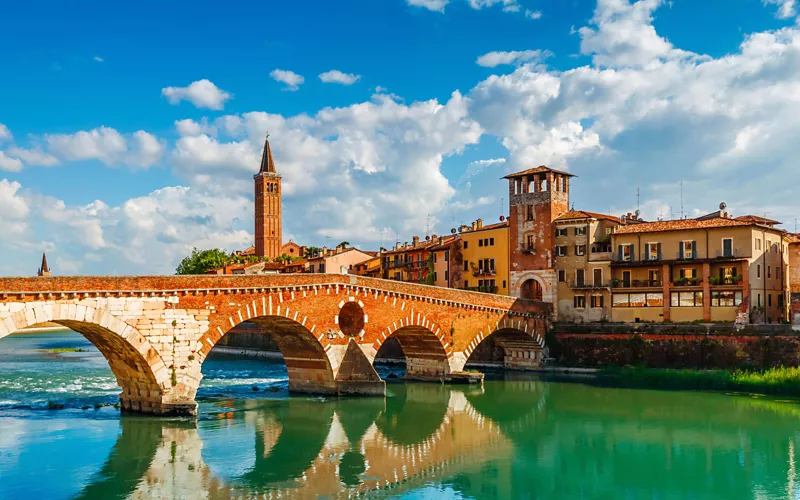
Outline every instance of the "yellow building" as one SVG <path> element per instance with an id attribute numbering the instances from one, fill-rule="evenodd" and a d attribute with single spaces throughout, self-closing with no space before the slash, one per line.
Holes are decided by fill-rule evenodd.
<path id="1" fill-rule="evenodd" d="M 788 319 L 788 237 L 785 231 L 773 227 L 779 222 L 755 216 L 732 218 L 722 210 L 701 218 L 664 221 L 627 225 L 618 228 L 612 236 L 611 284 L 612 288 L 612 319 L 616 321 L 672 321 L 676 322 L 709 321 L 734 322 L 740 308 L 748 310 L 750 322 L 780 322 Z"/>
<path id="2" fill-rule="evenodd" d="M 611 238 L 612 233 L 621 223 L 618 217 L 573 209 L 555 219 L 555 266 L 557 278 L 557 317 L 559 321 L 587 322 L 611 320 L 611 299 L 610 290 L 612 253 Z"/>
<path id="3" fill-rule="evenodd" d="M 453 287 L 463 288 L 500 294 L 508 296 L 509 274 L 509 226 L 507 221 L 485 226 L 480 218 L 469 226 L 462 226 L 460 234 L 462 260 L 462 279 L 457 283 L 453 283 Z"/>

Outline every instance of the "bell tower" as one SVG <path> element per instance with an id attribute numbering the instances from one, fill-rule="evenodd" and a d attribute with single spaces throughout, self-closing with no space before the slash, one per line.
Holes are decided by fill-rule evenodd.
<path id="1" fill-rule="evenodd" d="M 276 172 L 269 141 L 269 134 L 267 134 L 265 141 L 259 173 L 254 176 L 255 192 L 255 256 L 266 257 L 272 260 L 279 256 L 282 244 L 282 219 L 281 196 L 281 176 Z"/>

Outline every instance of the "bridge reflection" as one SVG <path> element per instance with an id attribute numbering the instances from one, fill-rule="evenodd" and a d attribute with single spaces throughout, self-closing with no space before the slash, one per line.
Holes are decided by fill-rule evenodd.
<path id="1" fill-rule="evenodd" d="M 663 498 L 708 497 L 723 493 L 726 498 L 750 498 L 770 481 L 785 481 L 794 493 L 793 451 L 800 443 L 795 424 L 800 412 L 794 405 L 705 394 L 638 391 L 610 391 L 589 386 L 511 379 L 501 382 L 487 382 L 485 391 L 453 388 L 430 384 L 389 385 L 389 399 L 307 399 L 232 401 L 217 412 L 206 410 L 198 423 L 123 419 L 121 434 L 108 462 L 79 498 L 135 498 L 170 497 L 177 491 L 184 497 L 225 498 L 259 496 L 270 498 L 342 497 L 403 492 L 442 482 L 464 495 L 485 498 L 619 496 L 644 497 L 658 490 Z"/>

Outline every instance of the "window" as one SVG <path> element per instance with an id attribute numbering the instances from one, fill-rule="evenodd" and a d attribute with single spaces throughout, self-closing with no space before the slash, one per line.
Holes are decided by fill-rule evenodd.
<path id="1" fill-rule="evenodd" d="M 583 295 L 578 295 L 574 296 L 574 307 L 577 308 L 585 308 L 586 304 L 586 297 Z"/>
<path id="2" fill-rule="evenodd" d="M 437 253 L 434 252 L 433 255 L 433 262 L 436 263 L 437 261 Z"/>
<path id="3" fill-rule="evenodd" d="M 576 282 L 577 286 L 584 286 L 585 282 L 585 272 L 583 269 L 580 269 L 576 270 Z"/>
<path id="4" fill-rule="evenodd" d="M 557 228 L 556 232 L 556 236 L 560 237 L 569 235 L 568 234 L 568 229 L 566 228 Z"/>
<path id="5" fill-rule="evenodd" d="M 648 273 L 648 285 L 651 286 L 660 286 L 659 274 L 659 270 L 655 269 L 653 270 L 649 270 Z"/>
<path id="6" fill-rule="evenodd" d="M 742 301 L 742 292 L 726 291 L 714 291 L 711 296 L 711 307 L 728 307 L 739 306 Z"/>
<path id="7" fill-rule="evenodd" d="M 467 279 L 465 279 L 464 282 L 464 288 L 469 288 L 469 283 Z"/>
<path id="8" fill-rule="evenodd" d="M 479 247 L 483 247 L 484 245 L 483 246 L 484 241 L 483 239 L 479 239 L 478 241 L 478 245 Z"/>
<path id="9" fill-rule="evenodd" d="M 591 296 L 591 307 L 594 308 L 600 308 L 604 307 L 604 297 L 601 295 L 595 295 Z"/>
<path id="10" fill-rule="evenodd" d="M 767 278 L 771 278 L 771 266 L 767 266 Z"/>
<path id="11" fill-rule="evenodd" d="M 469 270 L 469 262 L 466 260 L 464 260 L 464 270 L 467 271 Z"/>
<path id="12" fill-rule="evenodd" d="M 623 286 L 627 288 L 631 286 L 631 271 L 623 271 L 622 276 L 623 276 L 622 283 L 623 281 Z"/>
<path id="13" fill-rule="evenodd" d="M 489 238 L 489 244 L 490 246 L 494 246 L 494 238 Z"/>
<path id="14" fill-rule="evenodd" d="M 578 227 L 574 228 L 574 235 L 577 236 L 585 236 L 586 234 L 586 228 L 584 227 Z"/>
<path id="15" fill-rule="evenodd" d="M 612 306 L 616 308 L 621 307 L 663 307 L 663 293 L 623 293 L 621 294 L 613 294 L 612 299 Z"/>
<path id="16" fill-rule="evenodd" d="M 597 269 L 593 269 L 593 282 L 594 286 L 602 286 L 602 269 L 599 269 L 595 268 Z"/>
<path id="17" fill-rule="evenodd" d="M 502 282 L 502 288 L 504 288 L 505 289 L 507 285 L 506 286 L 506 282 L 504 279 Z"/>
<path id="18" fill-rule="evenodd" d="M 758 265 L 757 266 L 757 278 L 761 278 L 761 268 L 760 264 Z"/>
<path id="19" fill-rule="evenodd" d="M 530 221 L 534 220 L 534 214 L 533 205 L 527 205 L 527 220 Z"/>
<path id="20" fill-rule="evenodd" d="M 585 255 L 586 251 L 586 245 L 576 245 L 575 248 L 575 255 L 580 256 L 581 256 Z"/>
<path id="21" fill-rule="evenodd" d="M 566 280 L 566 271 L 562 269 L 560 270 L 558 270 L 558 281 L 561 282 L 565 282 Z"/>
<path id="22" fill-rule="evenodd" d="M 319 273 L 325 273 L 325 265 L 324 263 L 320 263 L 319 266 Z"/>
<path id="23" fill-rule="evenodd" d="M 556 249 L 556 255 L 559 256 L 567 256 L 567 246 L 557 246 Z"/>
<path id="24" fill-rule="evenodd" d="M 605 230 L 605 234 L 607 235 L 611 235 L 612 233 L 612 228 L 606 228 Z"/>
<path id="25" fill-rule="evenodd" d="M 527 235 L 527 244 L 526 248 L 530 250 L 534 250 L 535 248 L 535 235 Z"/>
<path id="26" fill-rule="evenodd" d="M 444 253 L 444 258 L 445 262 L 448 262 L 449 260 L 449 250 L 445 250 Z"/>
<path id="27" fill-rule="evenodd" d="M 449 284 L 449 270 L 445 270 L 444 278 L 445 282 L 448 282 Z"/>
<path id="28" fill-rule="evenodd" d="M 781 268 L 780 266 L 776 266 L 776 278 L 779 279 L 781 278 Z"/>
<path id="29" fill-rule="evenodd" d="M 696 245 L 694 241 L 680 241 L 680 252 L 679 259 L 692 259 L 696 257 L 695 252 L 695 247 Z"/>
<path id="30" fill-rule="evenodd" d="M 618 246 L 619 256 L 619 260 L 626 262 L 633 260 L 633 244 L 622 244 Z"/>
<path id="31" fill-rule="evenodd" d="M 771 307 L 772 305 L 772 295 L 771 293 L 767 295 L 768 299 L 768 306 Z"/>
<path id="32" fill-rule="evenodd" d="M 761 250 L 762 246 L 761 240 L 759 239 L 757 239 L 755 240 L 756 250 Z"/>
<path id="33" fill-rule="evenodd" d="M 464 241 L 464 249 L 467 249 L 468 247 L 468 241 Z"/>
<path id="34" fill-rule="evenodd" d="M 679 270 L 679 275 L 683 280 L 683 278 L 692 279 L 697 277 L 697 269 L 695 268 L 683 268 Z"/>
<path id="35" fill-rule="evenodd" d="M 629 300 L 629 294 L 612 294 L 612 306 L 616 308 L 623 307 L 630 307 Z"/>
<path id="36" fill-rule="evenodd" d="M 660 243 L 647 243 L 645 247 L 645 258 L 648 260 L 660 260 L 661 247 Z"/>
<path id="37" fill-rule="evenodd" d="M 434 281 L 438 281 L 437 272 L 435 272 L 433 273 L 434 277 Z"/>
<path id="38" fill-rule="evenodd" d="M 733 257 L 733 250 L 732 246 L 733 242 L 732 238 L 724 238 L 722 241 L 722 257 Z"/>
<path id="39" fill-rule="evenodd" d="M 757 306 L 760 307 L 761 307 L 761 293 L 757 294 Z"/>
<path id="40" fill-rule="evenodd" d="M 696 292 L 671 292 L 671 307 L 703 307 L 703 291 L 698 291 Z"/>

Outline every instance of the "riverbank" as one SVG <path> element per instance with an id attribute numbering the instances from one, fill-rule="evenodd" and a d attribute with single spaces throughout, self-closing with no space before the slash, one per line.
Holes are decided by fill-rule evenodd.
<path id="1" fill-rule="evenodd" d="M 760 371 L 733 370 L 683 370 L 640 368 L 606 368 L 597 372 L 597 380 L 602 384 L 616 387 L 670 390 L 700 390 L 741 392 L 779 396 L 800 397 L 800 367 L 774 368 Z"/>

